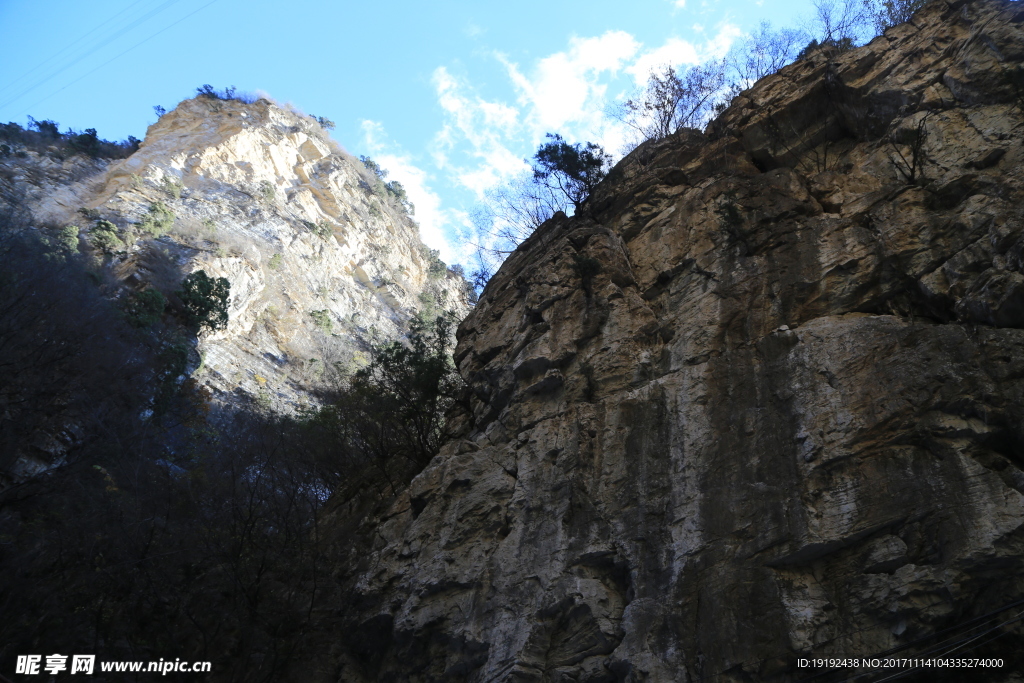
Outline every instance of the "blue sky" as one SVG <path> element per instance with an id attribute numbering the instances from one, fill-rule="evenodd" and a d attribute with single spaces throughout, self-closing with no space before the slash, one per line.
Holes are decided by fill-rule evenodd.
<path id="1" fill-rule="evenodd" d="M 278 101 L 337 122 L 333 137 L 352 154 L 369 154 L 409 189 L 425 240 L 449 262 L 467 262 L 474 238 L 469 217 L 484 191 L 520 172 L 547 132 L 559 132 L 569 141 L 596 140 L 615 153 L 622 146 L 623 130 L 605 111 L 644 83 L 651 68 L 667 63 L 685 65 L 715 58 L 767 19 L 776 27 L 797 26 L 811 13 L 806 1 L 664 0 L 560 0 L 490 3 L 449 0 L 389 3 L 246 0 L 0 0 L 0 120 L 27 124 L 27 116 L 58 121 L 62 128 L 96 128 L 103 139 L 143 138 L 147 126 L 155 121 L 154 104 L 170 109 L 204 83 L 266 93 Z"/>

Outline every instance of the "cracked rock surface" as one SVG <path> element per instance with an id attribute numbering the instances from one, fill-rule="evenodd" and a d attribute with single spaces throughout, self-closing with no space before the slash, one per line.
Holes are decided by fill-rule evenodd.
<path id="1" fill-rule="evenodd" d="M 420 311 L 454 309 L 460 316 L 468 309 L 465 280 L 435 263 L 414 219 L 365 166 L 338 146 L 313 118 L 261 98 L 255 102 L 198 97 L 184 101 L 150 126 L 140 148 L 126 159 L 115 161 L 73 157 L 60 161 L 31 151 L 22 158 L 11 156 L 0 162 L 0 208 L 7 202 L 29 211 L 36 225 L 79 225 L 84 244 L 121 287 L 116 297 L 153 286 L 170 295 L 186 274 L 198 270 L 230 280 L 231 301 L 227 329 L 201 335 L 190 371 L 225 404 L 239 404 L 256 398 L 284 412 L 307 406 L 327 367 L 338 366 L 349 372 L 364 364 L 369 342 L 402 337 L 411 318 Z M 94 246 L 96 218 L 112 222 L 123 244 L 105 254 Z M 141 227 L 152 206 L 162 206 L 171 220 L 157 235 Z"/>
<path id="2" fill-rule="evenodd" d="M 576 217 L 555 216 L 509 257 L 459 331 L 456 359 L 471 392 L 472 420 L 376 523 L 374 542 L 351 589 L 361 606 L 335 656 L 341 681 L 756 681 L 800 679 L 796 657 L 831 653 L 866 656 L 908 644 L 1024 597 L 1024 99 L 1004 75 L 1024 61 L 1024 5 L 999 1 L 937 2 L 864 47 L 839 55 L 819 51 L 746 90 L 704 133 L 689 130 L 639 148 L 617 166 Z M 1022 648 L 1019 628 L 1000 642 L 1002 657 Z M 1012 680 L 1006 669 L 990 673 L 990 680 Z"/>

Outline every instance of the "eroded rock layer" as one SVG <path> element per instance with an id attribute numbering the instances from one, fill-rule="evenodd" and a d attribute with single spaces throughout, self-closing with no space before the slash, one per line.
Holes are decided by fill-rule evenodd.
<path id="1" fill-rule="evenodd" d="M 1024 152 L 1024 96 L 1013 76 L 1024 58 L 1024 8 L 1018 2 L 933 2 L 909 22 L 846 54 L 815 53 L 744 92 L 704 134 L 691 130 L 639 148 L 618 166 L 576 217 L 555 216 L 509 258 L 461 328 L 456 360 L 472 391 L 473 423 L 418 477 L 382 520 L 355 590 L 364 608 L 338 650 L 342 681 L 745 681 L 801 679 L 795 658 L 828 653 L 867 656 L 905 645 L 912 654 L 937 644 L 928 637 L 1024 599 Z M 998 642 L 999 656 L 1011 658 L 1023 640 L 1018 629 Z M 1010 668 L 989 675 L 1005 681 Z"/>
<path id="2" fill-rule="evenodd" d="M 201 370 L 195 378 L 228 404 L 255 398 L 282 411 L 293 411 L 308 400 L 308 391 L 322 380 L 327 365 L 349 372 L 364 363 L 367 342 L 401 337 L 414 314 L 467 310 L 467 285 L 421 242 L 418 227 L 405 203 L 360 162 L 340 148 L 314 118 L 264 99 L 252 102 L 203 96 L 183 101 L 151 126 L 139 149 L 126 159 L 114 162 L 76 157 L 60 161 L 34 151 L 6 158 L 0 166 L 0 209 L 7 202 L 30 212 L 36 226 L 80 225 L 83 244 L 122 287 L 114 297 L 154 286 L 170 296 L 185 275 L 198 270 L 230 281 L 231 299 L 227 329 L 201 334 L 191 368 Z M 96 219 L 108 221 L 113 241 L 101 250 Z"/>

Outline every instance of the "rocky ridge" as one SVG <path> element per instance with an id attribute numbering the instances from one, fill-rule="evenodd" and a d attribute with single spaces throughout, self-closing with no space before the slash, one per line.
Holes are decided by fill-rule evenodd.
<path id="1" fill-rule="evenodd" d="M 231 403 L 236 395 L 289 411 L 307 402 L 307 391 L 323 377 L 325 363 L 349 372 L 364 361 L 367 342 L 400 337 L 414 314 L 449 309 L 466 312 L 468 287 L 421 242 L 417 225 L 374 174 L 338 146 L 313 118 L 263 99 L 253 102 L 202 96 L 184 101 L 150 127 L 139 149 L 127 159 L 112 162 L 74 157 L 59 161 L 33 152 L 7 158 L 4 195 L 30 210 L 37 225 L 82 225 L 81 236 L 123 288 L 120 296 L 152 286 L 170 294 L 185 274 L 201 269 L 213 277 L 226 277 L 232 284 L 228 328 L 200 336 L 190 368 L 220 399 Z M 102 250 L 94 224 L 98 219 L 114 223 L 120 243 Z"/>
<path id="2" fill-rule="evenodd" d="M 692 130 L 638 148 L 614 169 L 575 218 L 557 214 L 507 260 L 459 331 L 456 360 L 471 389 L 472 420 L 379 520 L 351 591 L 359 616 L 342 624 L 331 681 L 758 681 L 803 679 L 796 658 L 824 654 L 869 656 L 895 648 L 910 657 L 992 615 L 1024 600 L 1024 99 L 1024 6 L 1002 0 L 938 1 L 866 46 L 840 54 L 821 49 L 743 92 L 704 133 Z M 995 646 L 957 652 L 1008 658 L 1008 668 L 978 672 L 978 680 L 1011 680 L 1024 637 L 1014 621 Z"/>

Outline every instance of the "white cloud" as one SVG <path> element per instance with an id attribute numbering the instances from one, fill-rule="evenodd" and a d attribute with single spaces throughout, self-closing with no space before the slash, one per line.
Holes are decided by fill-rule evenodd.
<path id="1" fill-rule="evenodd" d="M 515 93 L 515 101 L 503 101 L 482 97 L 472 83 L 441 66 L 434 70 L 432 81 L 445 120 L 430 145 L 431 173 L 388 139 L 380 123 L 369 121 L 362 124 L 366 143 L 380 164 L 404 185 L 415 206 L 424 241 L 441 251 L 444 261 L 469 263 L 471 254 L 470 239 L 476 232 L 466 211 L 444 206 L 434 187 L 451 188 L 482 201 L 486 192 L 530 171 L 524 158 L 532 155 L 546 132 L 558 132 L 571 142 L 595 141 L 612 153 L 622 150 L 630 133 L 624 125 L 606 112 L 629 94 L 631 88 L 645 84 L 651 71 L 667 64 L 680 67 L 722 57 L 742 32 L 735 25 L 723 24 L 714 36 L 702 35 L 706 40 L 696 43 L 673 37 L 658 46 L 646 47 L 625 31 L 609 31 L 596 37 L 572 38 L 566 48 L 525 65 L 512 62 L 507 56 L 496 54 Z M 677 0 L 677 8 L 686 4 Z"/>
<path id="2" fill-rule="evenodd" d="M 654 49 L 643 52 L 625 71 L 631 75 L 638 86 L 645 84 L 652 71 L 659 71 L 666 66 L 694 65 L 702 61 L 695 45 L 687 41 L 672 37 L 662 45 Z"/>
<path id="3" fill-rule="evenodd" d="M 434 83 L 440 105 L 447 115 L 447 122 L 435 137 L 434 159 L 439 168 L 446 169 L 455 174 L 459 183 L 471 190 L 481 199 L 486 190 L 502 180 L 522 171 L 525 165 L 521 157 L 511 151 L 507 143 L 516 137 L 521 127 L 519 110 L 503 103 L 487 101 L 471 93 L 470 88 L 451 75 L 443 66 L 434 71 Z M 454 164 L 451 159 L 461 151 L 469 164 Z"/>
<path id="4" fill-rule="evenodd" d="M 674 0 L 673 4 L 675 8 L 680 9 L 681 9 L 685 8 L 686 2 L 686 0 Z"/>
<path id="5" fill-rule="evenodd" d="M 653 49 L 642 52 L 632 64 L 624 70 L 633 77 L 638 86 L 645 84 L 650 73 L 666 66 L 678 67 L 695 65 L 711 60 L 723 58 L 731 48 L 735 41 L 743 36 L 742 30 L 734 24 L 726 23 L 721 25 L 717 33 L 701 46 L 671 36 L 664 44 Z M 695 31 L 699 28 L 694 26 Z"/>
<path id="6" fill-rule="evenodd" d="M 361 127 L 364 138 L 364 143 L 369 150 L 376 153 L 382 150 L 391 143 L 386 134 L 382 123 L 370 120 L 362 120 Z"/>
<path id="7" fill-rule="evenodd" d="M 630 34 L 622 31 L 609 31 L 595 38 L 572 38 L 568 51 L 555 53 L 538 61 L 528 76 L 517 65 L 500 56 L 519 95 L 520 104 L 527 109 L 528 124 L 537 140 L 545 131 L 565 131 L 570 124 L 593 124 L 601 118 L 607 87 L 603 80 L 616 74 L 641 46 Z"/>
<path id="8" fill-rule="evenodd" d="M 709 57 L 716 58 L 724 58 L 738 38 L 744 37 L 743 31 L 736 25 L 727 23 L 722 25 L 715 37 L 711 39 L 707 46 L 706 53 Z"/>

